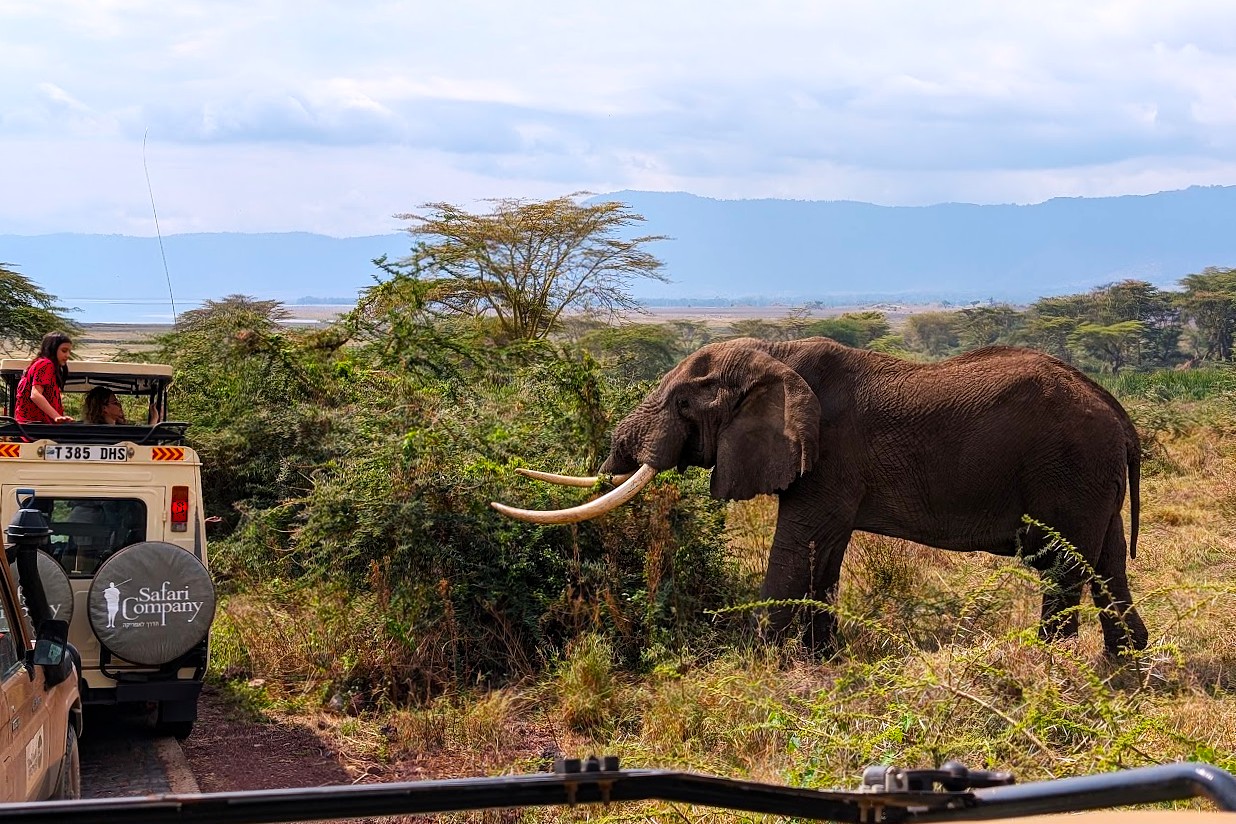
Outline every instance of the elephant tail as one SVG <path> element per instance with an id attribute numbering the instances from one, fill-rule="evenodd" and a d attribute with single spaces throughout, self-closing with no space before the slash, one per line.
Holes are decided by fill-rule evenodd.
<path id="1" fill-rule="evenodd" d="M 1130 524 L 1129 555 L 1130 559 L 1135 558 L 1139 531 L 1141 449 L 1139 440 L 1134 430 L 1132 441 L 1126 447 L 1128 474 L 1128 481 L 1130 500 Z"/>

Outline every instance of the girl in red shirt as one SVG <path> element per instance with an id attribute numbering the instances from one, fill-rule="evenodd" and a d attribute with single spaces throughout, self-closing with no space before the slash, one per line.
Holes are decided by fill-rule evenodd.
<path id="1" fill-rule="evenodd" d="M 15 418 L 20 423 L 61 423 L 72 422 L 73 418 L 64 414 L 61 392 L 68 376 L 67 363 L 72 351 L 72 341 L 64 332 L 49 332 L 42 340 L 38 355 L 26 370 L 18 386 Z"/>

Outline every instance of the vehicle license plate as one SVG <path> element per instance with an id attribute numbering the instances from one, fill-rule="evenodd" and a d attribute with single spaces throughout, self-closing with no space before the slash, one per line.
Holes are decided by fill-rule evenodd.
<path id="1" fill-rule="evenodd" d="M 106 445 L 87 445 L 59 444 L 46 446 L 44 450 L 44 459 L 50 461 L 89 461 L 122 462 L 127 461 L 127 448 L 122 446 Z"/>

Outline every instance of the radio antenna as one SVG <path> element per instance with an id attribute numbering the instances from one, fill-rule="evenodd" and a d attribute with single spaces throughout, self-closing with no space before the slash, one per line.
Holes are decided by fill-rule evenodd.
<path id="1" fill-rule="evenodd" d="M 146 148 L 148 129 L 143 134 L 142 155 L 143 165 L 150 198 L 158 242 L 169 293 L 169 299 L 173 316 L 173 323 L 176 322 L 177 315 L 171 281 L 162 237 L 157 214 L 157 210 L 146 159 Z"/>

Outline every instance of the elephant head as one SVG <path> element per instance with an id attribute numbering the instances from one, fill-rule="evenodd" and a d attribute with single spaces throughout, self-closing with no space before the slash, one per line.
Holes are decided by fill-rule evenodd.
<path id="1" fill-rule="evenodd" d="M 516 509 L 494 502 L 496 510 L 516 518 L 541 523 L 568 523 L 596 517 L 631 499 L 658 471 L 693 466 L 712 468 L 711 493 L 716 498 L 740 500 L 784 490 L 813 467 L 819 455 L 821 411 L 815 392 L 797 372 L 775 357 L 774 344 L 752 339 L 741 339 L 706 345 L 668 372 L 657 387 L 614 430 L 611 452 L 601 467 L 601 477 L 577 477 L 522 470 L 523 475 L 561 484 L 591 486 L 607 474 L 619 486 L 603 497 L 576 508 L 545 512 Z"/>

